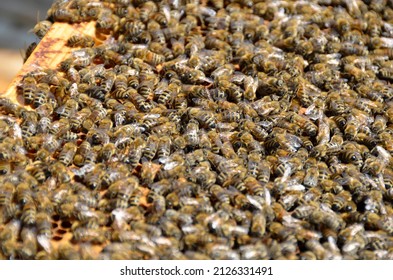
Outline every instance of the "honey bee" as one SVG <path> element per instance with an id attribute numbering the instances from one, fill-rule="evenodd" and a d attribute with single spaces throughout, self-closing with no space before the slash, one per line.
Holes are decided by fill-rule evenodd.
<path id="1" fill-rule="evenodd" d="M 311 187 L 316 187 L 318 182 L 319 175 L 319 171 L 317 167 L 316 166 L 312 166 L 306 170 L 306 175 L 305 175 L 303 183 L 307 186 L 313 188 Z"/>
<path id="2" fill-rule="evenodd" d="M 129 202 L 131 206 L 139 206 L 141 202 L 141 198 L 145 195 L 144 194 L 140 188 L 135 188 L 130 197 Z"/>
<path id="3" fill-rule="evenodd" d="M 128 89 L 127 92 L 127 93 L 134 104 L 143 112 L 147 112 L 151 110 L 153 106 L 148 102 L 146 98 L 145 98 L 136 91 L 137 90 L 132 89 Z"/>
<path id="4" fill-rule="evenodd" d="M 215 128 L 216 126 L 216 121 L 215 116 L 212 112 L 203 110 L 196 108 L 191 108 L 188 113 L 190 117 L 190 118 L 194 118 L 198 120 L 202 126 L 205 126 L 209 128 Z"/>
<path id="5" fill-rule="evenodd" d="M 72 57 L 73 61 L 72 65 L 76 68 L 78 69 L 89 66 L 91 63 L 92 59 L 91 55 L 87 52 L 89 49 L 77 49 L 79 50 L 74 50 L 72 53 Z"/>
<path id="6" fill-rule="evenodd" d="M 185 42 L 184 38 L 174 39 L 176 38 L 171 38 L 171 47 L 174 58 L 178 57 L 184 54 L 185 52 Z"/>
<path id="7" fill-rule="evenodd" d="M 70 117 L 70 126 L 73 131 L 78 131 L 84 121 L 89 117 L 91 113 L 91 109 L 87 107 L 86 107 L 77 112 Z"/>
<path id="8" fill-rule="evenodd" d="M 143 149 L 145 148 L 146 144 L 146 143 L 142 138 L 138 137 L 130 144 L 130 149 L 128 155 L 125 160 L 126 162 L 130 163 L 132 167 L 136 167 L 138 164 L 142 156 Z"/>
<path id="9" fill-rule="evenodd" d="M 216 174 L 210 171 L 209 167 L 211 166 L 205 162 L 201 162 L 200 164 L 191 171 L 191 175 L 190 180 L 199 184 L 204 188 L 207 188 L 216 182 Z M 238 185 L 236 184 L 235 188 Z"/>
<path id="10" fill-rule="evenodd" d="M 159 23 L 162 27 L 166 27 L 168 24 L 168 20 L 166 15 L 162 12 L 155 12 L 150 15 L 150 19 L 153 20 L 154 20 Z"/>
<path id="11" fill-rule="evenodd" d="M 27 48 L 24 55 L 23 60 L 25 63 L 34 51 L 36 48 L 38 44 L 35 42 L 34 42 L 30 44 Z"/>
<path id="12" fill-rule="evenodd" d="M 162 91 L 158 98 L 157 102 L 161 104 L 167 104 L 167 103 L 172 101 L 175 96 L 180 92 L 180 86 L 174 83 L 170 83 L 168 86 L 168 88 Z"/>
<path id="13" fill-rule="evenodd" d="M 40 39 L 42 39 L 52 26 L 52 22 L 48 20 L 45 20 L 38 22 L 31 31 Z"/>
<path id="14" fill-rule="evenodd" d="M 67 45 L 70 47 L 83 47 L 81 48 L 88 47 L 93 47 L 95 43 L 93 38 L 92 37 L 87 35 L 75 34 L 76 35 L 72 35 L 67 41 Z"/>
<path id="15" fill-rule="evenodd" d="M 65 165 L 66 166 L 70 165 L 73 160 L 74 155 L 75 155 L 77 150 L 77 146 L 73 143 L 71 142 L 69 142 L 65 144 L 59 155 L 59 161 Z"/>
<path id="16" fill-rule="evenodd" d="M 1 161 L 0 164 L 0 175 L 7 175 L 11 170 L 11 166 L 9 162 L 5 161 Z"/>
<path id="17" fill-rule="evenodd" d="M 32 201 L 27 201 L 23 207 L 23 209 L 21 219 L 21 220 L 24 225 L 32 225 L 36 223 L 36 219 L 37 211 L 35 203 Z"/>
<path id="18" fill-rule="evenodd" d="M 9 203 L 4 205 L 2 211 L 2 217 L 3 221 L 7 222 L 14 218 L 16 218 L 17 214 L 18 216 L 20 212 L 19 206 L 12 202 Z"/>
<path id="19" fill-rule="evenodd" d="M 34 77 L 28 76 L 24 78 L 22 83 L 23 94 L 24 100 L 27 105 L 31 104 L 34 100 L 35 93 L 37 89 L 37 83 Z"/>
<path id="20" fill-rule="evenodd" d="M 19 248 L 18 253 L 22 259 L 33 259 L 37 252 L 37 247 L 36 234 L 35 230 L 25 227 L 24 227 L 21 232 L 22 246 Z"/>
<path id="21" fill-rule="evenodd" d="M 36 214 L 36 218 L 37 234 L 40 235 L 45 236 L 49 239 L 52 235 L 52 231 L 51 230 L 52 226 L 50 221 L 50 217 L 47 213 L 43 212 L 39 212 Z"/>
<path id="22" fill-rule="evenodd" d="M 62 244 L 60 244 L 58 248 L 58 252 L 59 259 L 70 260 L 79 260 L 80 258 L 80 254 L 76 249 L 75 247 L 70 244 L 66 243 Z"/>
<path id="23" fill-rule="evenodd" d="M 253 235 L 258 237 L 262 237 L 265 233 L 266 229 L 266 219 L 263 213 L 259 212 L 255 213 L 254 213 L 251 225 L 250 232 Z"/>
<path id="24" fill-rule="evenodd" d="M 341 210 L 347 211 L 351 211 L 350 205 L 347 203 L 350 199 L 351 201 L 351 196 L 349 192 L 345 191 L 343 191 L 336 195 L 332 204 L 332 209 L 335 211 L 343 211 Z"/>
<path id="25" fill-rule="evenodd" d="M 357 150 L 356 148 L 349 144 L 343 147 L 343 150 L 340 155 L 341 159 L 346 163 L 352 163 L 357 166 L 359 166 L 359 167 L 363 165 L 363 160 L 361 155 Z"/>
<path id="26" fill-rule="evenodd" d="M 157 4 L 152 1 L 146 1 L 148 2 L 144 2 L 140 7 L 139 14 L 140 12 L 140 18 L 143 23 L 147 22 L 150 17 L 150 13 L 151 14 L 158 11 L 158 9 Z"/>
<path id="27" fill-rule="evenodd" d="M 185 136 L 184 135 L 186 142 L 187 140 L 187 144 L 191 146 L 195 146 L 199 144 L 199 123 L 195 119 L 191 119 L 188 123 L 186 127 Z"/>
<path id="28" fill-rule="evenodd" d="M 34 161 L 31 165 L 27 166 L 27 171 L 29 171 L 39 183 L 43 183 L 47 178 L 46 178 L 44 166 L 43 162 L 37 161 L 35 163 Z"/>
<path id="29" fill-rule="evenodd" d="M 162 47 L 159 49 L 153 49 L 158 52 L 157 53 L 146 49 L 138 49 L 134 52 L 136 57 L 141 59 L 145 62 L 155 67 L 156 66 L 163 63 L 167 57 L 170 59 L 173 57 L 169 55 L 165 56 L 166 51 L 167 50 Z"/>
<path id="30" fill-rule="evenodd" d="M 166 42 L 166 40 L 164 32 L 159 23 L 153 20 L 149 20 L 148 24 L 147 25 L 147 29 L 150 33 L 153 42 L 156 42 L 160 44 L 165 44 Z"/>

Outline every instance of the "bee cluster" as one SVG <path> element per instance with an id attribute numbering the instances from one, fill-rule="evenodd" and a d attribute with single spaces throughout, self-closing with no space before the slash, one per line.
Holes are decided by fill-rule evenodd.
<path id="1" fill-rule="evenodd" d="M 109 0 L 105 1 L 65 0 L 55 2 L 48 12 L 48 19 L 35 26 L 34 31 L 41 39 L 55 21 L 74 23 L 96 21 L 97 34 L 106 37 L 102 44 L 87 35 L 75 34 L 67 42 L 74 52 L 54 70 L 37 68 L 23 77 L 18 90 L 25 107 L 0 98 L 1 114 L 0 119 L 0 258 L 20 259 L 393 259 L 393 161 L 393 86 L 393 0 L 319 0 L 312 1 L 200 0 Z"/>

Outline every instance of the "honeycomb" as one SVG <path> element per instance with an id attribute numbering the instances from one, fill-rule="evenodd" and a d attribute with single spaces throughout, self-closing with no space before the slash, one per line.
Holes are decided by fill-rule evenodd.
<path id="1" fill-rule="evenodd" d="M 54 2 L 45 21 L 38 23 L 33 30 L 41 42 L 28 48 L 25 65 L 0 100 L 0 259 L 334 259 L 393 259 L 393 227 L 392 112 L 393 1 L 306 1 L 214 0 L 208 1 L 72 0 Z"/>

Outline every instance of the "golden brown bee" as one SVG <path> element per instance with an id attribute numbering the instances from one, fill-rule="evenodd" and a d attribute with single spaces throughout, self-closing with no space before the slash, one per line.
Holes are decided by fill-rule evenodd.
<path id="1" fill-rule="evenodd" d="M 15 190 L 15 186 L 9 182 L 7 182 L 2 186 L 0 196 L 0 205 L 7 205 L 11 204 L 14 194 Z"/>
<path id="2" fill-rule="evenodd" d="M 67 45 L 70 47 L 83 47 L 81 48 L 88 47 L 93 47 L 95 43 L 93 38 L 90 36 L 89 35 L 75 34 L 76 35 L 72 35 L 67 41 Z"/>
<path id="3" fill-rule="evenodd" d="M 194 118 L 198 120 L 202 126 L 205 126 L 209 128 L 215 128 L 216 124 L 215 116 L 211 111 L 207 111 L 196 108 L 191 108 L 188 113 L 190 118 Z"/>
<path id="4" fill-rule="evenodd" d="M 147 112 L 151 110 L 153 106 L 147 100 L 147 99 L 137 92 L 137 91 L 133 89 L 129 89 L 128 88 L 127 93 L 134 104 L 143 112 Z"/>
<path id="5" fill-rule="evenodd" d="M 32 225 L 36 223 L 36 219 L 37 211 L 35 203 L 32 201 L 27 201 L 23 207 L 21 219 L 24 225 Z"/>
<path id="6" fill-rule="evenodd" d="M 32 103 L 33 102 L 35 93 L 37 89 L 37 83 L 34 77 L 28 76 L 23 79 L 22 84 L 23 96 L 26 104 L 28 105 Z"/>
<path id="7" fill-rule="evenodd" d="M 48 20 L 44 20 L 37 23 L 32 30 L 33 33 L 40 39 L 42 39 L 52 26 L 52 22 Z"/>
<path id="8" fill-rule="evenodd" d="M 50 221 L 50 217 L 47 213 L 43 212 L 39 212 L 36 214 L 36 218 L 37 234 L 40 235 L 45 236 L 49 238 L 52 236 L 52 229 L 51 231 L 52 226 Z"/>
<path id="9" fill-rule="evenodd" d="M 351 198 L 351 194 L 350 193 L 346 191 L 343 191 L 341 192 L 335 196 L 332 205 L 332 210 L 337 211 L 342 211 L 342 210 L 346 211 L 350 211 L 352 209 L 348 209 L 347 204 L 347 200 L 348 202 Z"/>
<path id="10" fill-rule="evenodd" d="M 152 77 L 152 78 L 144 80 L 142 80 L 139 84 L 138 91 L 140 95 L 146 99 L 152 99 L 153 95 L 153 89 L 157 83 L 157 81 L 155 77 Z"/>
<path id="11" fill-rule="evenodd" d="M 2 256 L 5 256 L 2 258 L 14 259 L 17 257 L 17 253 L 18 247 L 20 247 L 18 242 L 17 242 L 15 238 L 14 238 L 4 241 L 3 243 L 1 247 L 1 248 L 3 252 Z"/>
<path id="12" fill-rule="evenodd" d="M 175 96 L 180 92 L 180 86 L 174 83 L 170 83 L 168 86 L 168 88 L 162 91 L 158 98 L 157 102 L 160 104 L 162 104 L 166 105 L 167 103 L 172 101 Z"/>
<path id="13" fill-rule="evenodd" d="M 266 229 L 266 220 L 265 215 L 261 212 L 256 212 L 253 214 L 253 218 L 251 224 L 250 233 L 255 236 L 260 237 L 264 236 Z"/>
<path id="14" fill-rule="evenodd" d="M 184 54 L 185 52 L 185 43 L 184 38 L 181 38 L 177 39 L 171 38 L 171 47 L 174 58 L 178 57 L 179 56 Z"/>
<path id="15" fill-rule="evenodd" d="M 359 151 L 355 147 L 350 144 L 343 146 L 343 150 L 340 155 L 340 159 L 341 158 L 343 162 L 348 163 L 352 163 L 355 165 L 360 167 L 363 163 L 363 160 L 361 155 Z"/>
<path id="16" fill-rule="evenodd" d="M 136 167 L 140 160 L 141 159 L 143 150 L 146 145 L 146 143 L 142 138 L 138 137 L 130 144 L 130 148 L 129 153 L 126 158 L 126 162 L 130 163 L 132 165 L 130 166 Z"/>
<path id="17" fill-rule="evenodd" d="M 345 127 L 344 133 L 347 139 L 351 140 L 355 138 L 359 130 L 360 124 L 356 119 L 351 119 L 346 122 Z"/>
<path id="18" fill-rule="evenodd" d="M 106 143 L 101 150 L 99 155 L 99 159 L 103 161 L 108 161 L 115 155 L 116 151 L 116 149 L 115 144 L 111 143 Z"/>
<path id="19" fill-rule="evenodd" d="M 147 49 L 137 49 L 135 52 L 135 57 L 136 57 L 143 60 L 145 62 L 155 67 L 156 66 L 164 62 L 165 61 L 165 57 L 163 54 L 164 51 L 161 47 L 161 52 L 157 53 L 149 50 Z"/>
<path id="20" fill-rule="evenodd" d="M 140 9 L 139 12 L 140 18 L 142 22 L 147 22 L 150 17 L 150 15 L 158 10 L 157 4 L 152 1 L 147 1 L 142 4 L 139 9 Z"/>
<path id="21" fill-rule="evenodd" d="M 64 145 L 62 150 L 59 155 L 59 161 L 65 165 L 68 166 L 72 161 L 75 154 L 77 150 L 77 146 L 74 143 L 70 142 Z"/>
<path id="22" fill-rule="evenodd" d="M 9 162 L 7 161 L 1 161 L 0 164 L 0 175 L 7 175 L 11 170 L 11 166 Z"/>
<path id="23" fill-rule="evenodd" d="M 45 169 L 43 162 L 37 161 L 35 162 L 34 162 L 26 168 L 34 177 L 39 183 L 42 183 L 46 180 Z"/>
<path id="24" fill-rule="evenodd" d="M 188 123 L 186 127 L 186 129 L 184 137 L 188 144 L 188 145 L 193 146 L 195 146 L 199 144 L 199 124 L 197 120 L 193 119 L 191 119 Z"/>
<path id="25" fill-rule="evenodd" d="M 143 191 L 139 188 L 135 188 L 130 197 L 129 202 L 131 206 L 139 206 L 141 202 L 141 199 L 144 195 Z"/>
<path id="26" fill-rule="evenodd" d="M 161 25 L 162 27 L 166 27 L 168 25 L 168 21 L 165 15 L 161 12 L 155 12 L 150 15 L 150 19 L 155 21 Z"/>
<path id="27" fill-rule="evenodd" d="M 44 83 L 41 83 L 37 85 L 37 90 L 34 96 L 33 106 L 36 108 L 47 103 L 49 92 L 49 85 Z"/>
<path id="28" fill-rule="evenodd" d="M 319 172 L 318 168 L 316 166 L 312 166 L 306 170 L 306 174 L 303 181 L 304 185 L 305 185 L 309 187 L 316 187 L 318 182 Z"/>
<path id="29" fill-rule="evenodd" d="M 26 227 L 24 227 L 21 232 L 21 237 L 23 245 L 22 245 L 18 251 L 18 253 L 22 259 L 33 259 L 35 256 L 37 252 L 37 248 L 36 231 L 30 228 Z"/>
<path id="30" fill-rule="evenodd" d="M 91 113 L 91 109 L 90 109 L 87 107 L 86 107 L 77 112 L 70 117 L 70 124 L 71 128 L 73 131 L 77 131 L 81 126 L 84 121 L 85 121 L 87 117 L 89 117 Z"/>

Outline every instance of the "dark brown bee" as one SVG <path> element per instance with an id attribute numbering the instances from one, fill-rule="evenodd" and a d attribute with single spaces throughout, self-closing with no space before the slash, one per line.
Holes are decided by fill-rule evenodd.
<path id="1" fill-rule="evenodd" d="M 28 46 L 26 50 L 23 58 L 23 62 L 26 62 L 31 55 L 34 51 L 38 44 L 35 42 L 32 43 Z"/>

